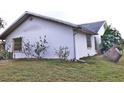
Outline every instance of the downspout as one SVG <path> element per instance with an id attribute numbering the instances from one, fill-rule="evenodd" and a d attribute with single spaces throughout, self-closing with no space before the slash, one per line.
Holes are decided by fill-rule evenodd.
<path id="1" fill-rule="evenodd" d="M 77 28 L 74 28 L 73 31 L 73 38 L 74 50 L 74 59 L 73 59 L 75 62 L 76 58 L 76 45 L 75 40 L 76 42 L 75 37 L 77 33 L 76 30 L 77 32 Z"/>

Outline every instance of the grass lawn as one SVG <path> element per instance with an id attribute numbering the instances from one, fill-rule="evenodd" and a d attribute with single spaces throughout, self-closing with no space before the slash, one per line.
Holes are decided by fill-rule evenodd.
<path id="1" fill-rule="evenodd" d="M 99 56 L 95 56 L 97 57 L 93 57 L 86 59 L 88 62 L 88 64 L 79 63 L 61 62 L 58 60 L 47 60 L 37 61 L 15 60 L 11 60 L 5 64 L 0 63 L 0 81 L 37 81 L 50 81 L 54 82 L 59 81 L 82 81 L 80 82 L 87 81 L 124 81 L 124 57 L 122 57 L 119 63 L 115 64 L 111 62 L 106 61 L 106 60 Z"/>

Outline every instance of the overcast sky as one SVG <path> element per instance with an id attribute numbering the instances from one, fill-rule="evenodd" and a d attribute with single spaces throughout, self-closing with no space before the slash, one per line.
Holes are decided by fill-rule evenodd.
<path id="1" fill-rule="evenodd" d="M 70 22 L 78 24 L 82 23 L 98 21 L 103 20 L 105 20 L 109 23 L 107 24 L 111 24 L 119 30 L 123 37 L 124 38 L 124 17 L 124 4 L 123 2 L 124 0 L 0 0 L 0 17 L 1 17 L 7 22 L 7 26 L 6 27 L 10 25 L 13 22 L 26 11 L 28 11 L 41 14 L 42 15 L 50 16 L 55 18 Z"/>

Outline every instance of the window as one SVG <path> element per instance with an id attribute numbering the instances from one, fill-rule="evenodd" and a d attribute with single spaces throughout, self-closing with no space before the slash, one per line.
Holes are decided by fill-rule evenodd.
<path id="1" fill-rule="evenodd" d="M 14 45 L 13 49 L 16 51 L 21 51 L 22 49 L 22 38 L 14 38 L 13 41 L 14 41 Z"/>
<path id="2" fill-rule="evenodd" d="M 88 48 L 92 47 L 91 44 L 91 35 L 86 35 L 87 42 L 87 46 Z"/>
<path id="3" fill-rule="evenodd" d="M 97 40 L 95 36 L 94 38 L 95 46 L 95 50 L 97 50 L 98 49 L 97 44 Z"/>

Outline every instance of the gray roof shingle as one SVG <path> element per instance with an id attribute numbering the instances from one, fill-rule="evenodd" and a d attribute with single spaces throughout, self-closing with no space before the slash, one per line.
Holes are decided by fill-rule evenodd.
<path id="1" fill-rule="evenodd" d="M 87 29 L 96 33 L 98 33 L 98 32 L 101 27 L 105 22 L 106 21 L 97 21 L 99 22 L 95 22 L 83 24 L 79 25 L 79 26 L 87 28 Z"/>

